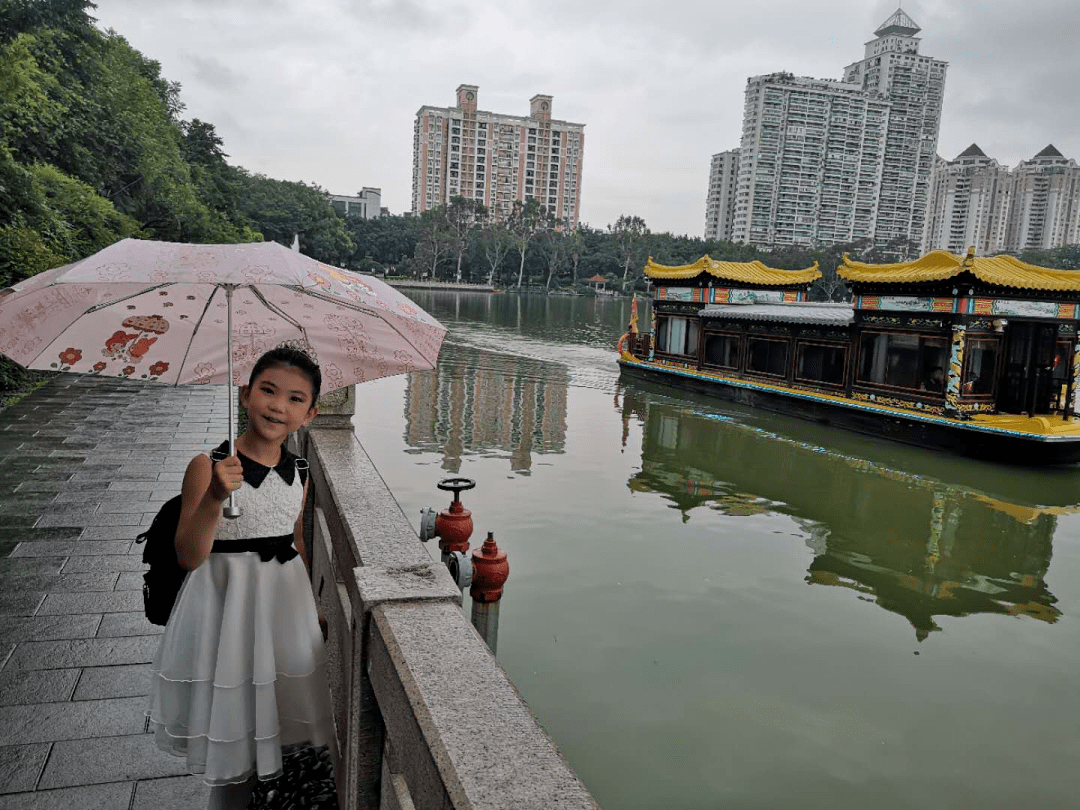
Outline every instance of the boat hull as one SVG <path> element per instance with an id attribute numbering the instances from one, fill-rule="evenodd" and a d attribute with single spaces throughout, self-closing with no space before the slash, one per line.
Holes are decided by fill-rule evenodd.
<path id="1" fill-rule="evenodd" d="M 1080 460 L 1080 436 L 1047 436 L 984 426 L 965 421 L 914 413 L 908 414 L 898 409 L 877 407 L 834 397 L 818 397 L 811 392 L 775 390 L 775 386 L 759 386 L 750 381 L 723 379 L 640 361 L 629 362 L 622 358 L 619 362 L 624 376 L 658 383 L 777 413 L 917 446 L 941 449 L 971 457 L 1012 464 L 1031 466 L 1074 464 Z"/>

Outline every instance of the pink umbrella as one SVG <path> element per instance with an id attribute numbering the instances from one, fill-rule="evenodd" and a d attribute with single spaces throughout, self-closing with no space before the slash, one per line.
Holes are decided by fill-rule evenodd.
<path id="1" fill-rule="evenodd" d="M 446 328 L 386 283 L 318 262 L 273 242 L 221 245 L 199 245 L 126 239 L 78 262 L 41 273 L 0 292 L 0 353 L 29 368 L 114 376 L 173 384 L 239 384 L 246 381 L 253 364 L 265 351 L 285 344 L 306 350 L 320 363 L 326 391 L 366 380 L 434 367 Z M 230 385 L 229 431 L 230 447 L 234 435 L 232 393 Z"/>

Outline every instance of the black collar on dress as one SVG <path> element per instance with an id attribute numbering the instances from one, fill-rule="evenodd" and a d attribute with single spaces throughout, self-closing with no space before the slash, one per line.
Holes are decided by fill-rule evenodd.
<path id="1" fill-rule="evenodd" d="M 282 445 L 280 450 L 281 454 L 279 462 L 276 466 L 272 467 L 264 465 L 248 457 L 237 449 L 236 454 L 242 464 L 244 481 L 253 488 L 258 488 L 271 470 L 276 471 L 281 478 L 287 485 L 292 486 L 295 477 L 297 456 Z M 212 451 L 211 457 L 214 461 L 228 456 L 229 443 L 227 439 Z"/>

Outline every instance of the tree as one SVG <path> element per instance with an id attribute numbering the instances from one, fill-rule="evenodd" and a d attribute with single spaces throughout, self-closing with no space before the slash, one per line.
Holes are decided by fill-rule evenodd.
<path id="1" fill-rule="evenodd" d="M 491 287 L 504 259 L 514 247 L 514 237 L 504 224 L 497 222 L 483 229 L 480 235 L 481 244 L 489 269 L 487 283 Z"/>
<path id="2" fill-rule="evenodd" d="M 586 246 L 585 240 L 582 231 L 582 227 L 578 227 L 571 230 L 565 237 L 565 244 L 566 256 L 571 266 L 571 284 L 577 284 L 578 267 L 585 252 Z"/>
<path id="3" fill-rule="evenodd" d="M 609 230 L 616 244 L 623 271 L 622 282 L 622 290 L 626 290 L 631 264 L 641 264 L 641 251 L 645 238 L 650 233 L 642 217 L 621 214 L 613 226 L 609 225 Z"/>
<path id="4" fill-rule="evenodd" d="M 522 286 L 526 256 L 530 245 L 538 232 L 544 213 L 544 209 L 535 198 L 530 197 L 526 202 L 515 201 L 507 226 L 513 238 L 514 246 L 520 257 L 517 284 L 518 289 Z"/>
<path id="5" fill-rule="evenodd" d="M 468 247 L 472 232 L 487 214 L 487 210 L 479 200 L 458 196 L 454 196 L 451 200 L 445 211 L 446 226 L 453 239 L 453 250 L 456 255 L 455 283 L 460 283 L 462 279 L 462 261 Z"/>
<path id="6" fill-rule="evenodd" d="M 545 289 L 550 290 L 552 280 L 558 273 L 565 261 L 567 248 L 567 236 L 565 221 L 556 218 L 549 213 L 543 220 L 539 236 L 546 249 L 547 259 L 547 273 L 545 285 Z"/>
<path id="7" fill-rule="evenodd" d="M 300 238 L 300 249 L 303 254 L 329 264 L 342 265 L 354 254 L 355 245 L 342 220 L 334 210 L 325 191 L 317 186 L 299 182 L 277 180 L 237 169 L 235 174 L 239 189 L 240 212 L 252 231 L 258 231 L 267 239 L 289 246 L 297 234 Z"/>
<path id="8" fill-rule="evenodd" d="M 436 279 L 437 269 L 442 258 L 449 253 L 453 246 L 453 237 L 450 232 L 447 221 L 445 204 L 435 208 L 426 210 L 421 215 L 420 237 L 417 244 L 416 257 L 418 266 L 424 268 L 424 275 L 429 275 L 432 280 Z"/>

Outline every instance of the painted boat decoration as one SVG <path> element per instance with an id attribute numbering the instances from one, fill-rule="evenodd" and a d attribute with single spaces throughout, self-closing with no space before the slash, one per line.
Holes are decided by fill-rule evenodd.
<path id="1" fill-rule="evenodd" d="M 1036 267 L 1007 256 L 980 258 L 971 249 L 965 257 L 937 250 L 915 261 L 878 265 L 855 262 L 846 255 L 836 274 L 848 284 L 853 300 L 842 303 L 808 302 L 809 287 L 822 276 L 816 265 L 801 271 L 778 270 L 759 263 L 720 262 L 705 256 L 693 264 L 675 267 L 648 262 L 644 273 L 654 283 L 651 331 L 639 330 L 635 303 L 629 331 L 618 343 L 622 373 L 881 437 L 1009 463 L 1058 464 L 1080 461 L 1080 421 L 1073 417 L 1080 364 L 1080 346 L 1077 339 L 1080 273 Z"/>

